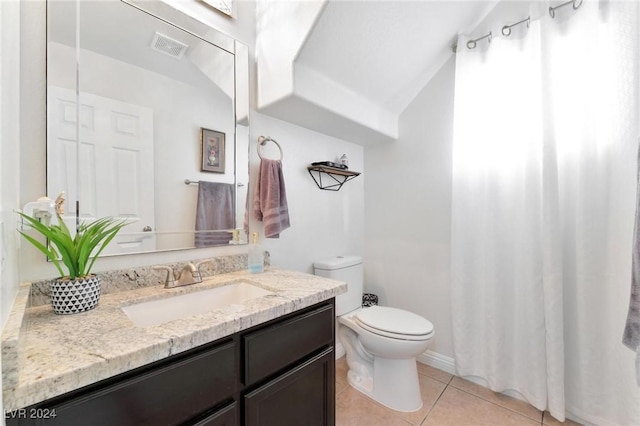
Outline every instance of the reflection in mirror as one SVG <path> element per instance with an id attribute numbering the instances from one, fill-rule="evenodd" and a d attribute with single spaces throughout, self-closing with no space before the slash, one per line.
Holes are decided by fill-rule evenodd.
<path id="1" fill-rule="evenodd" d="M 146 11 L 122 1 L 48 1 L 47 79 L 47 192 L 52 197 L 65 190 L 68 201 L 64 221 L 73 226 L 76 220 L 75 200 L 79 201 L 80 220 L 90 221 L 102 216 L 119 216 L 133 221 L 106 250 L 113 254 L 145 252 L 231 244 L 232 230 L 243 228 L 248 178 L 248 73 L 247 48 L 159 2 L 140 2 Z M 76 61 L 79 69 L 78 87 L 79 93 L 80 147 L 76 137 Z M 80 7 L 79 50 L 76 46 L 75 23 L 76 5 Z M 183 28 L 170 24 L 166 20 L 179 23 Z M 240 241 L 247 241 L 242 229 Z M 159 12 L 163 20 L 151 14 Z"/>

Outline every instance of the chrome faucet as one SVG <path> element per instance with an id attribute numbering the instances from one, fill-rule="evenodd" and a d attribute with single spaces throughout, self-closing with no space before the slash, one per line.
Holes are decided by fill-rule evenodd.
<path id="1" fill-rule="evenodd" d="M 200 268 L 191 263 L 187 263 L 178 274 L 171 267 L 163 265 L 153 267 L 153 269 L 167 271 L 167 275 L 164 288 L 171 288 L 188 285 L 200 283 L 202 282 L 202 277 L 200 272 Z"/>

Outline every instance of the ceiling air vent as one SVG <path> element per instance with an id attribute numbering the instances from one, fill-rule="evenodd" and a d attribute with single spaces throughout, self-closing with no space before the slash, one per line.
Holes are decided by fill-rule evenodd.
<path id="1" fill-rule="evenodd" d="M 156 51 L 165 54 L 174 58 L 179 59 L 183 56 L 187 49 L 188 45 L 171 38 L 163 34 L 156 32 L 153 39 L 151 43 L 151 48 Z"/>

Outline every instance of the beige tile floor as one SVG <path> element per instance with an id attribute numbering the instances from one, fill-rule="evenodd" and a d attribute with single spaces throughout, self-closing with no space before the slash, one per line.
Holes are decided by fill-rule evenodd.
<path id="1" fill-rule="evenodd" d="M 492 392 L 488 389 L 424 364 L 418 363 L 419 381 L 424 404 L 421 410 L 411 413 L 396 412 L 375 402 L 354 389 L 346 381 L 347 368 L 345 358 L 343 357 L 336 361 L 336 426 L 343 426 L 478 426 L 575 426 L 579 424 L 568 420 L 564 423 L 558 422 L 547 413 L 543 413 L 525 402 Z"/>

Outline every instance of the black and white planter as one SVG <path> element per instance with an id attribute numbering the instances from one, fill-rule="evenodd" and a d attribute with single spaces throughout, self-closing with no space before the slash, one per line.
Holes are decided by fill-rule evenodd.
<path id="1" fill-rule="evenodd" d="M 94 274 L 88 277 L 72 280 L 59 278 L 51 282 L 50 289 L 51 302 L 53 309 L 56 314 L 73 314 L 87 311 L 94 308 L 98 303 L 101 291 L 100 278 Z"/>

